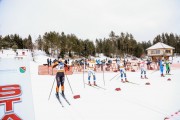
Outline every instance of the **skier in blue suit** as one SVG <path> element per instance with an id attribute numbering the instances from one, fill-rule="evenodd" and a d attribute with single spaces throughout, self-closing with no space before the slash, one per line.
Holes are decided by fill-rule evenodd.
<path id="1" fill-rule="evenodd" d="M 161 75 L 161 77 L 165 77 L 163 73 L 164 69 L 164 60 L 159 59 L 161 60 L 159 60 L 159 64 Z"/>

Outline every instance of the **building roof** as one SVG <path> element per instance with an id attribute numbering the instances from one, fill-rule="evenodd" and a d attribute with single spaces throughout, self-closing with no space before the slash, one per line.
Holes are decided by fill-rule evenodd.
<path id="1" fill-rule="evenodd" d="M 161 42 L 159 42 L 150 47 L 145 50 L 155 49 L 159 49 L 163 48 L 164 50 L 164 48 L 171 49 L 175 49 L 175 48 L 165 44 Z"/>

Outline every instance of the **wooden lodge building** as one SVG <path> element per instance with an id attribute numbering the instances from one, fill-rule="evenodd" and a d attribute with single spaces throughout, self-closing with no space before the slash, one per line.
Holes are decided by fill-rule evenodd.
<path id="1" fill-rule="evenodd" d="M 173 56 L 173 51 L 175 48 L 165 44 L 161 42 L 159 42 L 150 47 L 146 49 L 147 51 L 148 58 L 149 57 L 151 57 L 152 61 L 157 61 L 159 59 L 169 59 L 170 56 Z"/>

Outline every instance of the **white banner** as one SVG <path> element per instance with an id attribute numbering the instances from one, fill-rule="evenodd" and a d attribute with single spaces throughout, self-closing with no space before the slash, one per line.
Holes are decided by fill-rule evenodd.
<path id="1" fill-rule="evenodd" d="M 35 119 L 33 101 L 32 92 L 30 78 L 29 60 L 25 57 L 21 57 L 23 58 L 1 58 L 0 61 L 0 119 L 3 120 L 33 120 Z"/>

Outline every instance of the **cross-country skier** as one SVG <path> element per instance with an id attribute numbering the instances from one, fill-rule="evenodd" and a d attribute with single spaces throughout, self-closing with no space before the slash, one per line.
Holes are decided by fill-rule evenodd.
<path id="1" fill-rule="evenodd" d="M 121 82 L 124 82 L 122 83 L 127 82 L 128 82 L 126 74 L 125 65 L 124 66 L 123 61 L 121 61 L 119 65 L 120 69 L 119 68 L 121 77 Z M 125 79 L 126 80 L 123 80 L 123 76 Z"/>
<path id="2" fill-rule="evenodd" d="M 165 62 L 166 68 L 166 74 L 170 74 L 170 63 L 168 59 L 167 58 Z"/>
<path id="3" fill-rule="evenodd" d="M 58 62 L 57 60 L 53 65 L 52 67 L 54 68 L 55 66 L 57 70 L 56 76 L 56 80 L 57 84 L 56 89 L 56 95 L 59 99 L 59 88 L 61 84 L 61 88 L 62 96 L 64 96 L 64 80 L 65 82 L 64 69 L 65 65 L 62 60 L 62 58 L 60 58 Z"/>
<path id="4" fill-rule="evenodd" d="M 146 70 L 145 65 L 147 64 L 144 59 L 143 62 L 142 60 L 140 64 L 141 72 L 141 79 L 145 79 L 143 78 L 148 79 L 146 76 Z M 144 73 L 144 78 L 143 76 Z"/>
<path id="5" fill-rule="evenodd" d="M 94 61 L 90 61 L 89 63 L 88 70 L 88 83 L 91 87 L 91 81 L 90 83 L 91 75 L 93 76 L 94 83 L 94 86 L 97 86 L 96 81 L 95 70 L 94 72 L 95 68 L 95 62 Z"/>
<path id="6" fill-rule="evenodd" d="M 164 60 L 159 59 L 161 60 L 159 60 L 159 64 L 161 75 L 161 77 L 165 77 L 163 73 L 164 69 Z"/>
<path id="7" fill-rule="evenodd" d="M 119 69 L 120 62 L 120 58 L 118 57 L 116 58 L 117 68 Z"/>

